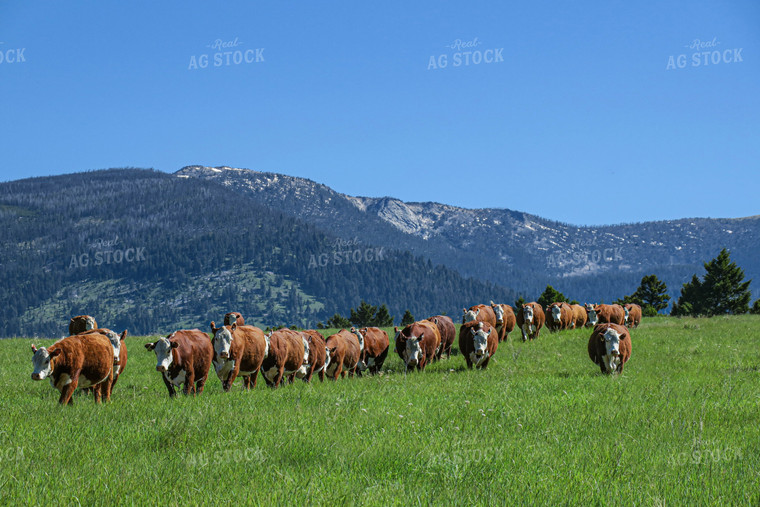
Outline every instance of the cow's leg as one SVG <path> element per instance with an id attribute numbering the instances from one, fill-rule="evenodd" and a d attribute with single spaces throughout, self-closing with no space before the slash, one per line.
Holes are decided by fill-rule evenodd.
<path id="1" fill-rule="evenodd" d="M 196 381 L 196 390 L 197 394 L 201 394 L 203 392 L 208 375 L 205 376 Z"/>
<path id="2" fill-rule="evenodd" d="M 312 364 L 305 377 L 304 376 L 304 381 L 310 383 L 313 376 L 314 369 L 315 367 L 315 365 L 312 361 Z"/>
<path id="3" fill-rule="evenodd" d="M 100 403 L 102 399 L 102 394 L 104 386 L 104 383 L 101 383 L 97 385 L 92 389 L 93 395 L 94 400 L 96 404 Z"/>
<path id="4" fill-rule="evenodd" d="M 257 379 L 259 372 L 260 367 L 259 369 L 258 367 L 251 375 L 250 377 L 250 381 L 252 388 L 255 388 L 257 384 Z"/>
<path id="5" fill-rule="evenodd" d="M 110 401 L 112 387 L 113 379 L 110 374 L 106 379 L 106 380 L 101 383 L 101 393 L 104 401 Z"/>
<path id="6" fill-rule="evenodd" d="M 250 390 L 251 384 L 251 380 L 250 375 L 245 375 L 247 376 L 243 376 L 243 389 L 247 391 L 248 390 Z"/>
<path id="7" fill-rule="evenodd" d="M 185 384 L 184 385 L 183 394 L 187 395 L 191 393 L 195 394 L 195 378 L 193 370 L 186 372 Z"/>
<path id="8" fill-rule="evenodd" d="M 172 398 L 176 396 L 175 388 L 174 387 L 172 383 L 168 381 L 165 377 L 162 376 L 163 379 L 168 391 L 170 398 Z"/>
<path id="9" fill-rule="evenodd" d="M 487 358 L 481 363 L 480 368 L 481 370 L 485 370 L 487 367 L 490 360 L 490 356 Z"/>
<path id="10" fill-rule="evenodd" d="M 324 381 L 324 367 L 318 374 L 321 383 L 322 382 Z"/>
<path id="11" fill-rule="evenodd" d="M 275 388 L 279 387 L 284 375 L 284 364 L 278 368 L 278 371 L 274 381 L 274 386 Z"/>
<path id="12" fill-rule="evenodd" d="M 71 373 L 71 382 L 61 388 L 61 394 L 59 399 L 59 403 L 63 405 L 73 404 L 72 396 L 78 384 L 78 378 L 81 370 L 78 370 Z"/>

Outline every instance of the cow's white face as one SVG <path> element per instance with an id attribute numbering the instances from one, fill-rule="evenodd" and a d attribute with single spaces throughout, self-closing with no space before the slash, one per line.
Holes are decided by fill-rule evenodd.
<path id="1" fill-rule="evenodd" d="M 474 321 L 476 320 L 478 315 L 480 311 L 480 309 L 476 310 L 478 311 L 470 310 L 469 310 L 464 314 L 463 319 L 463 323 Z"/>
<path id="2" fill-rule="evenodd" d="M 157 360 L 156 370 L 160 372 L 167 372 L 173 360 L 171 349 L 179 347 L 177 343 L 170 342 L 169 338 L 159 338 L 153 345 L 153 350 L 156 354 Z"/>
<path id="3" fill-rule="evenodd" d="M 423 335 L 416 337 L 413 336 L 407 339 L 405 344 L 404 357 L 405 362 L 408 367 L 413 367 L 420 363 L 422 356 L 422 352 L 421 343 Z"/>
<path id="4" fill-rule="evenodd" d="M 44 347 L 35 350 L 32 358 L 33 368 L 33 372 L 31 376 L 32 380 L 43 380 L 52 374 L 52 366 L 50 352 Z"/>
<path id="5" fill-rule="evenodd" d="M 358 330 L 352 330 L 353 334 L 358 337 L 357 338 L 359 342 L 360 348 L 360 353 L 364 351 L 364 337 L 362 333 Z"/>
<path id="6" fill-rule="evenodd" d="M 308 341 L 302 334 L 301 336 L 304 348 L 303 363 L 305 366 L 309 364 L 309 356 L 310 350 Z"/>
<path id="7" fill-rule="evenodd" d="M 218 329 L 213 339 L 214 345 L 214 349 L 218 357 L 225 359 L 229 357 L 232 341 L 232 335 L 230 331 L 227 327 L 223 327 Z"/>
<path id="8" fill-rule="evenodd" d="M 88 316 L 85 320 L 85 330 L 90 330 L 95 329 L 95 319 L 90 316 Z"/>
<path id="9" fill-rule="evenodd" d="M 530 306 L 524 306 L 523 309 L 523 314 L 525 323 L 532 323 L 534 318 L 533 307 L 529 305 Z"/>
<path id="10" fill-rule="evenodd" d="M 488 338 L 488 333 L 482 329 L 473 329 L 471 331 L 473 335 L 473 351 L 470 357 L 471 361 L 477 365 L 480 365 L 482 361 L 488 358 L 489 354 L 487 350 Z"/>
<path id="11" fill-rule="evenodd" d="M 595 310 L 593 306 L 589 305 L 586 305 L 586 309 L 588 313 L 588 322 L 593 326 L 597 325 L 598 319 L 598 318 Z"/>
<path id="12" fill-rule="evenodd" d="M 624 318 L 624 322 L 627 322 L 629 317 L 629 309 L 628 307 L 624 307 L 624 311 L 625 313 Z"/>
<path id="13" fill-rule="evenodd" d="M 119 335 L 112 331 L 107 331 L 106 334 L 112 346 L 114 354 L 114 363 L 118 364 L 120 356 L 120 349 L 121 343 Z"/>
<path id="14" fill-rule="evenodd" d="M 325 360 L 324 367 L 323 367 L 326 372 L 331 362 L 331 356 L 329 348 L 326 347 Z"/>
<path id="15" fill-rule="evenodd" d="M 620 336 L 618 332 L 612 328 L 608 328 L 602 336 L 605 343 L 606 354 L 604 358 L 605 366 L 609 372 L 614 372 L 620 362 L 619 352 Z"/>
<path id="16" fill-rule="evenodd" d="M 504 317 L 504 310 L 502 306 L 501 305 L 497 305 L 492 307 L 496 317 L 497 323 L 503 323 Z"/>
<path id="17" fill-rule="evenodd" d="M 559 322 L 561 319 L 561 307 L 556 305 L 551 307 L 551 311 L 552 317 L 555 322 Z"/>

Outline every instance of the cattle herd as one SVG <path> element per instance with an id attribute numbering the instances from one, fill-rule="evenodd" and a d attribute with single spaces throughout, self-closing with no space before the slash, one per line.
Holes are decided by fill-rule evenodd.
<path id="1" fill-rule="evenodd" d="M 245 390 L 256 387 L 259 371 L 269 387 L 277 387 L 285 380 L 292 383 L 296 377 L 310 382 L 315 373 L 321 379 L 360 375 L 365 371 L 374 374 L 381 370 L 390 348 L 389 334 L 377 327 L 343 329 L 326 338 L 316 330 L 296 331 L 284 328 L 266 334 L 259 328 L 245 324 L 242 314 L 232 312 L 225 315 L 223 326 L 217 327 L 212 320 L 209 334 L 196 329 L 177 331 L 146 344 L 144 348 L 156 354 L 156 369 L 161 375 L 171 397 L 181 385 L 184 394 L 202 394 L 212 364 L 224 391 L 229 391 L 238 375 L 242 377 Z M 469 368 L 486 369 L 500 342 L 506 341 L 516 326 L 520 329 L 523 341 L 534 340 L 544 326 L 552 332 L 585 327 L 593 328 L 588 344 L 589 357 L 605 373 L 621 372 L 631 353 L 631 339 L 629 328 L 636 328 L 642 319 L 639 305 L 572 305 L 562 302 L 553 303 L 544 309 L 535 301 L 517 307 L 517 315 L 510 305 L 490 303 L 464 309 L 458 337 L 459 350 Z M 83 315 L 70 319 L 69 335 L 47 348 L 32 345 L 33 381 L 47 378 L 60 393 L 60 404 L 72 404 L 72 394 L 78 387 L 91 390 L 95 401 L 110 400 L 112 390 L 127 364 L 126 330 L 118 334 L 106 328 L 99 328 L 94 317 Z M 444 315 L 438 315 L 395 329 L 395 351 L 408 369 L 424 370 L 427 364 L 451 356 L 451 348 L 456 337 L 456 328 L 451 318 Z"/>

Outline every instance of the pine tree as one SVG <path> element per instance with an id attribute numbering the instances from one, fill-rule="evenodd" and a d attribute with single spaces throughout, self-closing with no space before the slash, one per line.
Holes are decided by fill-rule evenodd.
<path id="1" fill-rule="evenodd" d="M 374 325 L 375 316 L 377 311 L 377 307 L 369 304 L 363 300 L 362 300 L 358 309 L 350 308 L 350 314 L 349 321 L 357 327 L 365 327 Z"/>
<path id="2" fill-rule="evenodd" d="M 691 281 L 683 286 L 677 305 L 674 305 L 673 315 L 703 315 L 708 316 L 728 314 L 742 314 L 748 312 L 751 295 L 749 288 L 751 280 L 744 282 L 744 272 L 736 263 L 731 261 L 729 252 L 724 248 L 717 257 L 704 264 L 706 273 L 701 281 L 694 275 Z"/>
<path id="3" fill-rule="evenodd" d="M 372 325 L 376 327 L 387 327 L 393 325 L 393 316 L 390 315 L 387 307 L 384 303 L 378 310 L 372 321 Z"/>
<path id="4" fill-rule="evenodd" d="M 527 303 L 522 295 L 514 302 L 514 308 L 515 313 L 525 304 Z"/>
<path id="5" fill-rule="evenodd" d="M 327 320 L 323 328 L 334 328 L 338 329 L 345 328 L 351 328 L 351 322 L 337 313 L 335 313 L 334 316 Z"/>
<path id="6" fill-rule="evenodd" d="M 409 309 L 407 309 L 404 314 L 401 321 L 400 325 L 402 326 L 406 326 L 415 322 L 415 320 L 412 314 Z"/>
<path id="7" fill-rule="evenodd" d="M 614 301 L 614 303 L 622 305 L 628 303 L 638 304 L 642 309 L 643 316 L 653 316 L 668 306 L 668 302 L 671 298 L 667 293 L 667 286 L 654 273 L 643 277 L 639 286 L 633 294 Z"/>
<path id="8" fill-rule="evenodd" d="M 760 299 L 756 299 L 754 303 L 751 309 L 750 308 L 750 313 L 755 314 L 760 314 Z"/>
<path id="9" fill-rule="evenodd" d="M 550 305 L 554 302 L 567 302 L 568 300 L 563 294 L 555 289 L 551 285 L 547 285 L 546 289 L 544 291 L 541 295 L 536 302 L 542 306 L 543 309 Z"/>

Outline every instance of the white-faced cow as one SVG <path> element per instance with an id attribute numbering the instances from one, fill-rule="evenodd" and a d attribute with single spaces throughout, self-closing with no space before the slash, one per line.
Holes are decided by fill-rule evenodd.
<path id="1" fill-rule="evenodd" d="M 266 336 L 266 353 L 261 367 L 262 373 L 268 385 L 275 388 L 279 386 L 284 378 L 291 382 L 298 371 L 302 376 L 306 374 L 309 356 L 309 345 L 305 334 L 286 328 L 274 331 Z"/>
<path id="2" fill-rule="evenodd" d="M 296 372 L 296 377 L 301 378 L 307 382 L 310 382 L 314 373 L 318 373 L 320 381 L 324 381 L 324 371 L 326 366 L 326 343 L 322 334 L 315 330 L 306 330 L 302 332 L 306 338 L 309 352 L 307 364 Z"/>
<path id="3" fill-rule="evenodd" d="M 424 370 L 425 366 L 433 360 L 437 353 L 441 343 L 440 333 L 437 326 L 429 321 L 425 320 L 416 322 L 406 326 L 403 330 L 399 331 L 398 327 L 394 328 L 396 335 L 395 341 L 397 353 L 405 364 L 407 370 L 416 368 L 419 370 Z"/>
<path id="4" fill-rule="evenodd" d="M 489 323 L 492 326 L 496 327 L 496 317 L 491 306 L 482 304 L 472 306 L 468 309 L 463 309 L 462 323 L 473 321 L 480 321 Z"/>
<path id="5" fill-rule="evenodd" d="M 488 365 L 491 358 L 496 352 L 498 345 L 498 335 L 495 329 L 487 323 L 472 321 L 461 325 L 459 335 L 459 348 L 466 361 L 468 369 L 475 367 L 481 369 L 485 369 Z"/>
<path id="6" fill-rule="evenodd" d="M 585 310 L 587 315 L 586 324 L 587 327 L 594 327 L 598 323 L 598 319 L 595 308 L 594 304 L 585 303 Z"/>
<path id="7" fill-rule="evenodd" d="M 48 347 L 37 348 L 31 344 L 33 369 L 32 380 L 42 380 L 49 377 L 52 386 L 60 392 L 59 403 L 64 405 L 73 403 L 72 395 L 77 387 L 84 388 L 93 387 L 94 401 L 99 404 L 102 398 L 109 401 L 114 359 L 113 348 L 107 336 L 96 333 L 70 336 L 61 340 Z"/>
<path id="8" fill-rule="evenodd" d="M 245 325 L 244 317 L 238 312 L 232 312 L 225 314 L 224 321 L 224 326 L 231 326 L 234 322 L 239 326 Z"/>
<path id="9" fill-rule="evenodd" d="M 604 323 L 596 325 L 588 341 L 588 351 L 590 359 L 600 367 L 602 373 L 622 373 L 625 363 L 630 359 L 632 349 L 631 338 L 628 329 L 621 325 L 610 323 Z"/>
<path id="10" fill-rule="evenodd" d="M 339 376 L 344 379 L 347 372 L 350 378 L 356 373 L 364 348 L 364 344 L 361 338 L 355 334 L 345 329 L 341 329 L 339 332 L 328 337 L 326 343 L 326 353 L 329 363 L 326 369 L 327 377 L 337 380 Z"/>
<path id="11" fill-rule="evenodd" d="M 500 342 L 506 340 L 511 332 L 513 331 L 516 325 L 516 317 L 513 309 L 510 305 L 502 304 L 496 304 L 491 301 L 491 306 L 494 312 L 496 319 L 496 327 Z"/>
<path id="12" fill-rule="evenodd" d="M 70 319 L 69 328 L 69 335 L 75 335 L 87 331 L 97 329 L 98 327 L 96 320 L 92 317 L 88 315 L 80 315 Z"/>
<path id="13" fill-rule="evenodd" d="M 213 360 L 214 352 L 213 346 L 207 334 L 197 329 L 190 330 L 178 330 L 153 342 L 144 344 L 146 349 L 155 353 L 157 358 L 156 371 L 162 374 L 162 378 L 167 388 L 170 397 L 176 396 L 175 388 L 184 385 L 183 390 L 184 395 L 202 393 L 208 377 L 209 370 Z"/>
<path id="14" fill-rule="evenodd" d="M 125 329 L 120 335 L 109 329 L 105 328 L 99 328 L 86 331 L 78 334 L 92 334 L 92 333 L 105 335 L 109 340 L 112 346 L 114 353 L 113 379 L 109 389 L 109 397 L 118 379 L 126 368 L 128 356 L 126 343 L 125 339 L 128 333 Z M 86 390 L 91 390 L 91 388 Z"/>
<path id="15" fill-rule="evenodd" d="M 555 302 L 547 307 L 546 314 L 546 327 L 552 332 L 568 329 L 572 326 L 573 313 L 570 305 L 564 302 Z"/>
<path id="16" fill-rule="evenodd" d="M 622 325 L 625 323 L 625 312 L 622 306 L 617 304 L 608 305 L 606 304 L 599 304 L 594 307 L 597 317 L 597 324 L 606 323 L 612 323 Z"/>
<path id="17" fill-rule="evenodd" d="M 368 369 L 371 374 L 376 374 L 381 370 L 388 353 L 389 347 L 389 338 L 387 333 L 383 330 L 376 327 L 365 327 L 358 330 L 352 327 L 351 332 L 356 334 L 363 346 L 357 371 L 360 375 L 363 370 Z"/>
<path id="18" fill-rule="evenodd" d="M 628 303 L 624 305 L 625 315 L 625 325 L 630 328 L 636 328 L 640 324 L 642 316 L 642 311 L 641 307 L 637 304 L 633 303 Z"/>
<path id="19" fill-rule="evenodd" d="M 266 354 L 267 343 L 262 330 L 253 326 L 239 326 L 235 323 L 229 326 L 224 326 L 220 328 L 215 327 L 213 320 L 210 325 L 213 334 L 212 341 L 214 352 L 213 364 L 217 375 L 222 383 L 223 391 L 229 391 L 238 376 L 242 376 L 244 390 L 255 388 L 259 371 Z"/>
<path id="20" fill-rule="evenodd" d="M 439 332 L 441 339 L 441 344 L 436 355 L 436 359 L 440 360 L 443 354 L 450 358 L 451 354 L 451 348 L 456 337 L 456 328 L 451 318 L 444 315 L 437 315 L 426 319 L 438 327 Z"/>
<path id="21" fill-rule="evenodd" d="M 541 305 L 535 302 L 531 302 L 523 304 L 518 310 L 516 317 L 516 322 L 522 333 L 522 337 L 523 341 L 536 339 L 539 336 L 541 327 L 543 327 L 545 320 L 545 315 Z"/>

